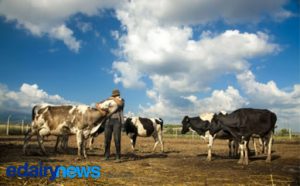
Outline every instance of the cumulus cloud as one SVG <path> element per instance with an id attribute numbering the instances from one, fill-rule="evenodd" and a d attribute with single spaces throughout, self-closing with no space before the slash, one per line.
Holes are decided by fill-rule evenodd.
<path id="1" fill-rule="evenodd" d="M 217 33 L 204 29 L 199 36 L 193 29 L 192 25 L 210 24 L 216 21 L 222 21 L 229 24 L 236 23 L 240 24 L 255 23 L 271 18 L 275 20 L 281 20 L 289 17 L 293 14 L 283 8 L 287 1 L 283 0 L 274 1 L 270 0 L 262 2 L 257 0 L 251 1 L 203 1 L 191 0 L 185 1 L 174 1 L 132 1 L 121 6 L 116 11 L 117 18 L 122 22 L 122 27 L 126 32 L 120 33 L 115 38 L 119 40 L 119 53 L 122 60 L 113 62 L 114 77 L 115 83 L 121 83 L 127 88 L 136 88 L 150 80 L 151 87 L 147 87 L 146 95 L 153 102 L 140 105 L 140 115 L 162 117 L 170 121 L 178 123 L 180 116 L 193 114 L 197 115 L 201 112 L 217 112 L 221 110 L 231 111 L 241 107 L 255 107 L 258 102 L 265 108 L 269 106 L 264 97 L 268 91 L 258 91 L 250 94 L 252 86 L 266 86 L 274 91 L 274 98 L 270 98 L 267 102 L 274 102 L 279 99 L 280 107 L 271 107 L 273 111 L 280 108 L 282 113 L 295 118 L 296 113 L 291 105 L 283 106 L 288 96 L 297 95 L 297 91 L 286 95 L 272 81 L 266 85 L 257 82 L 253 83 L 244 73 L 250 70 L 251 65 L 250 60 L 264 55 L 271 55 L 281 51 L 280 46 L 272 42 L 269 35 L 259 31 L 250 33 L 237 30 L 227 30 Z M 237 87 L 228 84 L 225 90 L 212 90 L 211 84 L 229 74 L 235 75 L 240 83 L 242 77 L 247 79 Z M 204 93 L 211 93 L 206 98 L 200 95 Z M 258 93 L 262 95 L 261 99 L 256 99 Z M 248 80 L 249 87 L 245 90 L 246 82 Z M 290 100 L 298 99 L 294 96 Z"/>
<path id="2" fill-rule="evenodd" d="M 140 0 L 136 1 L 129 1 L 132 3 L 127 3 L 122 6 L 126 9 L 123 13 L 133 17 L 139 21 L 141 14 L 144 19 L 143 22 L 155 22 L 161 25 L 189 25 L 206 24 L 220 20 L 230 24 L 234 23 L 257 22 L 270 18 L 277 20 L 281 20 L 290 17 L 293 13 L 283 8 L 287 4 L 288 0 L 264 0 L 263 2 L 259 0 L 246 1 L 236 0 L 218 1 L 220 0 L 188 0 L 184 1 L 178 0 L 161 1 L 157 0 L 155 1 Z"/>
<path id="3" fill-rule="evenodd" d="M 155 103 L 148 105 L 141 105 L 141 109 L 143 113 L 170 117 L 170 112 L 176 116 L 195 110 L 199 104 L 186 99 L 189 95 L 210 90 L 210 84 L 224 74 L 234 74 L 244 71 L 249 68 L 248 59 L 275 52 L 279 50 L 279 46 L 271 42 L 268 35 L 261 32 L 253 33 L 241 32 L 237 30 L 228 30 L 221 33 L 216 33 L 204 32 L 198 40 L 193 39 L 193 31 L 191 27 L 160 26 L 153 22 L 148 22 L 149 19 L 135 22 L 136 17 L 131 18 L 127 13 L 122 12 L 118 12 L 118 16 L 127 27 L 127 34 L 120 37 L 119 42 L 121 47 L 121 51 L 126 60 L 120 62 L 116 61 L 112 64 L 115 71 L 115 83 L 121 82 L 127 88 L 142 87 L 140 86 L 146 83 L 142 80 L 146 78 L 152 81 L 152 87 L 147 93 L 148 97 Z M 234 106 L 243 105 L 240 103 L 232 103 Z M 224 107 L 222 110 L 234 108 Z M 236 101 L 240 99 L 232 99 L 232 101 Z M 230 87 L 227 92 L 232 90 Z M 217 95 L 217 92 L 212 93 Z"/>
<path id="4" fill-rule="evenodd" d="M 165 99 L 156 92 L 151 90 L 147 91 L 148 97 L 152 99 L 155 103 L 154 104 L 150 104 L 146 106 L 140 106 L 141 111 L 140 115 L 145 115 L 150 117 L 157 116 L 161 117 L 166 118 L 171 122 L 178 123 L 178 119 L 183 117 L 184 115 L 188 115 L 192 116 L 199 115 L 199 113 L 210 112 L 214 112 L 216 113 L 220 111 L 225 111 L 230 112 L 238 108 L 247 106 L 249 103 L 246 98 L 242 97 L 237 89 L 229 85 L 226 90 L 214 90 L 210 96 L 203 98 L 199 99 L 196 95 L 182 96 L 181 95 L 181 99 L 185 100 L 188 102 L 179 106 L 174 103 L 173 100 Z"/>
<path id="5" fill-rule="evenodd" d="M 252 98 L 251 102 L 254 104 L 259 104 L 263 103 L 264 105 L 275 106 L 283 106 L 287 105 L 288 107 L 292 105 L 296 106 L 300 105 L 300 84 L 298 84 L 294 85 L 293 90 L 289 92 L 279 89 L 274 81 L 270 81 L 265 84 L 263 83 L 257 82 L 254 75 L 250 70 L 244 72 L 237 75 L 237 79 L 241 87 L 243 88 L 244 92 Z"/>
<path id="6" fill-rule="evenodd" d="M 9 90 L 7 86 L 2 84 L 0 84 L 0 110 L 1 112 L 6 111 L 14 111 L 26 113 L 30 112 L 31 109 L 34 105 L 39 104 L 52 104 L 56 105 L 61 104 L 73 104 L 76 102 L 69 101 L 56 94 L 57 95 L 50 95 L 46 92 L 43 90 L 39 88 L 37 84 L 32 84 L 32 85 L 25 83 L 24 82 L 21 86 L 19 91 L 15 91 Z"/>
<path id="7" fill-rule="evenodd" d="M 192 0 L 182 1 L 178 0 L 160 1 L 145 1 L 147 0 L 131 1 L 103 0 L 90 0 L 88 3 L 80 0 L 67 1 L 53 0 L 44 0 L 40 1 L 32 0 L 5 0 L 0 2 L 0 15 L 5 16 L 6 20 L 16 22 L 18 28 L 23 28 L 27 30 L 32 34 L 39 37 L 46 36 L 63 41 L 71 51 L 78 52 L 80 48 L 80 40 L 76 38 L 70 28 L 66 27 L 66 21 L 70 19 L 73 15 L 80 13 L 89 16 L 97 15 L 102 11 L 109 8 L 116 9 L 119 15 L 123 14 L 122 18 L 124 25 L 129 26 L 129 22 L 125 22 L 126 16 L 135 18 L 135 22 L 129 21 L 134 25 L 136 21 L 141 21 L 145 24 L 152 22 L 162 25 L 182 25 L 201 24 L 221 20 L 231 23 L 245 21 L 260 21 L 262 17 L 270 17 L 281 20 L 291 16 L 293 14 L 283 7 L 288 0 L 266 0 L 262 2 L 259 0 L 246 1 L 232 0 L 227 1 L 209 0 Z M 77 25 L 84 32 L 90 30 L 90 25 L 86 24 Z M 59 32 L 52 31 L 64 28 L 65 32 L 63 38 Z"/>
<path id="8" fill-rule="evenodd" d="M 39 37 L 46 36 L 59 40 L 63 41 L 68 48 L 74 52 L 78 52 L 80 48 L 80 40 L 75 37 L 72 30 L 66 26 L 65 22 L 72 16 L 78 13 L 81 13 L 88 16 L 91 16 L 99 14 L 99 10 L 115 7 L 117 1 L 103 0 L 92 0 L 87 3 L 87 2 L 79 0 L 66 1 L 54 0 L 50 1 L 46 0 L 39 1 L 33 0 L 12 0 L 6 1 L 0 1 L 0 15 L 5 16 L 7 21 L 15 21 L 19 28 L 23 28 L 27 30 L 32 34 Z"/>

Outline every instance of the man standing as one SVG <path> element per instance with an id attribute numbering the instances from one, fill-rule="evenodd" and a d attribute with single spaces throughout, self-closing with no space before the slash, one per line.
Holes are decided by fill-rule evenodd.
<path id="1" fill-rule="evenodd" d="M 124 100 L 120 96 L 120 90 L 116 89 L 112 91 L 112 96 L 106 100 L 111 100 L 115 102 L 119 105 L 118 109 L 106 120 L 105 125 L 105 130 L 104 132 L 105 136 L 104 145 L 105 147 L 104 160 L 108 160 L 110 155 L 110 146 L 112 137 L 112 133 L 114 135 L 114 139 L 116 150 L 116 162 L 120 162 L 121 150 L 121 132 L 122 124 L 124 120 L 123 115 L 124 104 Z M 110 106 L 105 104 L 104 104 L 103 107 Z M 105 103 L 109 103 L 109 101 L 105 101 Z"/>

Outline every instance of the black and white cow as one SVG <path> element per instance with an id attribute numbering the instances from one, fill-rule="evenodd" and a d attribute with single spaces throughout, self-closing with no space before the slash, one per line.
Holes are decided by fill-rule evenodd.
<path id="1" fill-rule="evenodd" d="M 239 142 L 240 150 L 240 158 L 238 162 L 239 163 L 247 165 L 248 163 L 248 151 L 247 146 L 250 139 L 253 135 L 257 135 L 267 143 L 267 147 L 268 153 L 266 161 L 271 163 L 271 153 L 273 134 L 275 126 L 277 119 L 276 114 L 268 110 L 264 109 L 241 108 L 227 115 L 215 115 L 212 120 L 211 124 L 209 127 L 210 133 L 213 135 L 222 130 L 223 130 L 229 133 Z"/>
<path id="2" fill-rule="evenodd" d="M 181 133 L 183 134 L 187 133 L 190 129 L 190 128 L 195 131 L 203 138 L 208 140 L 208 151 L 207 160 L 211 162 L 212 154 L 212 148 L 214 140 L 215 138 L 220 139 L 229 140 L 228 142 L 229 152 L 229 156 L 233 156 L 237 154 L 237 145 L 230 134 L 231 133 L 226 132 L 222 130 L 212 136 L 209 132 L 209 128 L 210 122 L 212 118 L 215 115 L 212 113 L 204 113 L 199 116 L 201 117 L 193 117 L 191 118 L 187 116 L 184 117 L 182 121 L 182 129 Z"/>
<path id="3" fill-rule="evenodd" d="M 163 136 L 162 137 L 163 129 L 163 120 L 160 118 L 150 118 L 134 117 L 130 117 L 126 119 L 124 124 L 123 129 L 129 137 L 130 137 L 131 141 L 132 150 L 136 150 L 135 149 L 136 140 L 137 136 L 144 137 L 148 137 L 152 136 L 154 138 L 155 142 L 154 146 L 152 151 L 154 152 L 159 142 L 161 145 L 161 149 L 162 153 L 164 151 Z"/>
<path id="4" fill-rule="evenodd" d="M 30 129 L 25 136 L 23 150 L 24 154 L 26 154 L 26 149 L 29 140 L 33 135 L 37 135 L 38 142 L 41 149 L 44 154 L 47 154 L 43 144 L 43 138 L 46 136 L 53 135 L 62 137 L 67 136 L 72 134 L 76 134 L 77 143 L 78 149 L 78 155 L 80 158 L 82 154 L 85 158 L 87 157 L 85 148 L 86 144 L 86 140 L 90 137 L 90 135 L 97 131 L 101 125 L 101 122 L 106 119 L 109 115 L 115 112 L 119 107 L 116 101 L 112 100 L 108 100 L 104 103 L 110 106 L 105 110 L 97 109 L 84 105 L 70 106 L 72 105 L 52 106 L 43 106 L 39 109 L 38 109 L 33 118 L 32 124 Z"/>

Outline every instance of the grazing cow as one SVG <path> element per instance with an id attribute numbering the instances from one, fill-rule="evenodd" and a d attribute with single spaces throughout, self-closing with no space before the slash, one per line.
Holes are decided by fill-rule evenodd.
<path id="1" fill-rule="evenodd" d="M 126 119 L 124 124 L 123 129 L 129 137 L 130 137 L 131 141 L 132 150 L 136 150 L 135 149 L 136 140 L 137 136 L 143 137 L 147 137 L 151 136 L 154 138 L 155 142 L 154 146 L 152 151 L 154 152 L 159 142 L 161 145 L 161 150 L 163 153 L 164 149 L 162 136 L 163 128 L 163 120 L 160 118 L 150 118 L 134 117 L 130 117 Z"/>
<path id="2" fill-rule="evenodd" d="M 208 138 L 208 150 L 207 161 L 211 161 L 212 154 L 211 151 L 213 144 L 214 139 L 227 139 L 229 140 L 228 144 L 229 148 L 229 156 L 234 156 L 237 152 L 236 144 L 234 143 L 233 138 L 228 132 L 222 131 L 222 130 L 212 136 L 209 132 L 209 128 L 210 122 L 214 114 L 210 113 L 205 113 L 200 115 L 200 117 L 195 117 L 191 118 L 187 116 L 184 117 L 182 121 L 182 129 L 181 133 L 183 134 L 187 133 L 190 129 L 190 128 L 197 132 L 201 137 L 205 139 Z"/>
<path id="3" fill-rule="evenodd" d="M 90 135 L 97 131 L 101 125 L 101 122 L 107 117 L 119 109 L 120 105 L 117 104 L 117 101 L 111 99 L 104 102 L 110 106 L 105 110 L 92 108 L 84 105 L 72 106 L 68 105 L 58 106 L 44 106 L 37 110 L 37 113 L 35 113 L 33 118 L 32 125 L 29 131 L 25 136 L 23 150 L 24 154 L 26 154 L 26 149 L 29 140 L 32 136 L 36 134 L 40 148 L 45 155 L 46 153 L 43 143 L 43 137 L 51 135 L 62 136 L 66 136 L 72 134 L 76 134 L 77 143 L 78 149 L 78 153 L 79 159 L 83 155 L 85 159 L 87 157 L 85 148 L 86 142 Z M 32 111 L 35 112 L 35 106 Z"/>
<path id="4" fill-rule="evenodd" d="M 271 156 L 272 138 L 276 121 L 277 119 L 276 114 L 268 110 L 247 108 L 243 108 L 235 111 L 230 114 L 226 115 L 215 115 L 212 120 L 210 127 L 210 133 L 213 135 L 222 130 L 223 130 L 229 133 L 239 142 L 240 150 L 240 158 L 238 163 L 248 165 L 248 151 L 247 146 L 250 139 L 253 135 L 256 135 L 263 139 L 268 145 L 267 149 L 268 153 L 266 161 L 271 163 Z"/>

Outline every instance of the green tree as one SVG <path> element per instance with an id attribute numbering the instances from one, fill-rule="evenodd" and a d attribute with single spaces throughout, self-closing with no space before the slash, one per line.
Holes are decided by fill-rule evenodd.
<path id="1" fill-rule="evenodd" d="M 280 130 L 279 133 L 280 136 L 288 136 L 289 134 L 289 130 L 285 128 L 284 128 Z"/>

